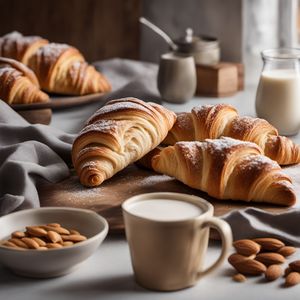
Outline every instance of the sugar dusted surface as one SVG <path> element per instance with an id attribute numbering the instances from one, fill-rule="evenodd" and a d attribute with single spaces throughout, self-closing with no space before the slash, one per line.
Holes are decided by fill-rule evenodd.
<path id="1" fill-rule="evenodd" d="M 114 130 L 118 127 L 118 122 L 114 120 L 100 120 L 98 121 L 90 124 L 84 127 L 80 133 L 80 135 L 90 131 L 107 132 Z"/>
<path id="2" fill-rule="evenodd" d="M 223 151 L 226 149 L 240 145 L 244 145 L 245 146 L 259 149 L 257 145 L 253 143 L 238 140 L 227 137 L 222 137 L 219 139 L 207 139 L 203 142 L 180 142 L 176 143 L 180 146 L 183 146 L 187 148 L 192 148 L 195 146 L 193 145 L 198 145 L 200 147 L 212 147 L 214 150 L 219 151 Z"/>
<path id="3" fill-rule="evenodd" d="M 147 109 L 143 106 L 137 103 L 131 102 L 130 103 L 130 99 L 128 102 L 117 102 L 112 104 L 106 105 L 99 109 L 95 114 L 96 115 L 106 114 L 109 113 L 121 110 L 128 110 L 132 109 L 137 110 L 141 110 L 147 113 L 149 113 L 149 109 Z"/>
<path id="4" fill-rule="evenodd" d="M 58 58 L 62 53 L 72 47 L 66 44 L 50 43 L 49 43 L 40 48 L 37 53 L 43 53 L 43 55 L 47 57 Z"/>

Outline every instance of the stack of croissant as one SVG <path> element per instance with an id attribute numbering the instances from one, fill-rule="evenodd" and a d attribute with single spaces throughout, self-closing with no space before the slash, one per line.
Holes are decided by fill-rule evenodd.
<path id="1" fill-rule="evenodd" d="M 138 161 L 142 165 L 152 169 L 157 172 L 171 176 L 193 188 L 201 190 L 218 199 L 225 199 L 264 202 L 288 206 L 293 205 L 297 199 L 290 177 L 283 173 L 280 165 L 287 165 L 300 163 L 300 147 L 287 138 L 279 135 L 276 129 L 266 121 L 261 119 L 248 117 L 240 117 L 233 106 L 223 104 L 195 107 L 191 113 L 183 113 L 178 115 L 157 104 L 144 102 L 134 98 L 126 98 L 112 101 L 97 111 L 88 121 L 74 142 L 72 152 L 73 163 L 82 184 L 88 187 L 98 186 L 131 163 Z M 156 148 L 160 144 L 169 146 Z"/>
<path id="2" fill-rule="evenodd" d="M 9 73 L 6 66 L 0 68 L 0 86 L 2 91 L 0 97 L 3 100 L 11 104 L 18 103 L 45 102 L 46 96 L 41 97 L 41 92 L 39 88 L 47 92 L 70 95 L 80 95 L 109 92 L 111 87 L 107 79 L 92 66 L 87 63 L 81 53 L 75 48 L 65 44 L 51 43 L 47 40 L 37 36 L 24 36 L 16 31 L 0 38 L 0 57 L 11 58 Z M 32 70 L 36 77 L 32 82 L 33 75 L 28 76 L 29 72 L 28 67 Z M 18 89 L 22 86 L 22 94 Z M 17 84 L 11 84 L 11 80 Z M 19 97 L 20 94 L 27 97 Z M 14 97 L 15 93 L 19 95 Z M 3 66 L 3 61 L 0 62 Z M 25 94 L 24 90 L 28 91 Z M 20 63 L 13 62 L 13 60 Z"/>

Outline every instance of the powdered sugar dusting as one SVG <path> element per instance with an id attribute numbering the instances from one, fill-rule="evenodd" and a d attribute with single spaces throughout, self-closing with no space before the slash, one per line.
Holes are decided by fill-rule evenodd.
<path id="1" fill-rule="evenodd" d="M 219 139 L 206 139 L 204 143 L 205 144 L 206 142 L 206 147 L 212 147 L 214 150 L 222 152 L 233 147 L 240 146 L 238 145 L 243 145 L 247 147 L 255 148 L 259 149 L 257 145 L 254 143 L 250 142 L 242 141 L 228 137 L 222 137 Z"/>
<path id="2" fill-rule="evenodd" d="M 43 46 L 37 51 L 37 55 L 39 55 L 43 54 L 44 57 L 52 57 L 53 59 L 57 59 L 63 52 L 71 48 L 72 47 L 66 44 L 50 43 Z"/>
<path id="3" fill-rule="evenodd" d="M 79 135 L 81 135 L 87 132 L 93 131 L 110 132 L 117 129 L 118 125 L 118 122 L 114 120 L 100 120 L 98 121 L 90 124 L 84 127 L 81 131 Z"/>
<path id="4" fill-rule="evenodd" d="M 271 166 L 275 168 L 280 168 L 280 165 L 279 167 L 278 163 L 263 155 L 250 155 L 243 157 L 243 162 L 246 164 L 243 166 L 247 166 L 247 168 L 255 168 L 260 167 L 263 165 L 267 165 Z"/>

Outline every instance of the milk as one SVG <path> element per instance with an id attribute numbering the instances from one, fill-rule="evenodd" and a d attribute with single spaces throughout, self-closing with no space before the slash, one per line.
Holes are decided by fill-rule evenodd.
<path id="1" fill-rule="evenodd" d="M 177 221 L 189 219 L 194 218 L 202 214 L 203 210 L 199 207 L 189 202 L 180 201 L 176 200 L 160 199 L 153 200 L 145 200 L 136 202 L 131 204 L 129 208 L 130 213 L 140 217 L 158 221 Z"/>
<path id="2" fill-rule="evenodd" d="M 263 118 L 270 122 L 273 126 L 277 128 L 280 134 L 285 135 L 292 135 L 297 133 L 300 128 L 300 74 L 294 70 L 282 69 L 278 70 L 270 70 L 262 72 L 256 96 L 256 110 L 258 117 Z"/>

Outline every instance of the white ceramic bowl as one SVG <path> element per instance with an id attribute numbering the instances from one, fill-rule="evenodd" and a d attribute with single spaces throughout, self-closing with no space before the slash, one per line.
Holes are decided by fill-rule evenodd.
<path id="1" fill-rule="evenodd" d="M 50 249 L 42 251 L 34 250 L 20 250 L 12 248 L 0 247 L 0 262 L 15 273 L 24 276 L 42 278 L 52 277 L 64 275 L 69 273 L 77 267 L 94 252 L 105 238 L 108 231 L 108 225 L 107 221 L 96 213 L 89 210 L 70 208 L 64 208 L 49 207 L 42 208 L 23 210 L 4 216 L 0 218 L 0 240 L 5 240 L 9 238 L 11 233 L 17 230 L 24 231 L 26 226 L 53 223 L 60 223 L 64 228 L 77 229 L 81 234 L 85 235 L 88 239 L 72 246 L 55 249 Z"/>

